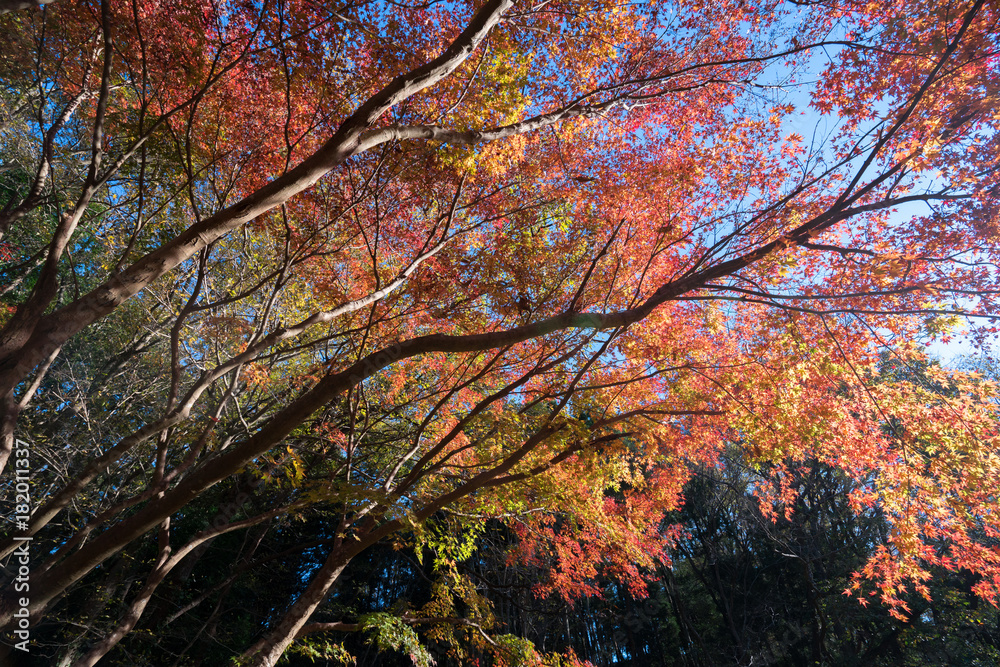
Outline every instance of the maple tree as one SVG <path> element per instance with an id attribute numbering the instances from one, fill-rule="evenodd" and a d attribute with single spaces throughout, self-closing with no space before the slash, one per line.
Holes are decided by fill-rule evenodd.
<path id="1" fill-rule="evenodd" d="M 731 447 L 711 466 L 698 466 L 684 490 L 685 505 L 670 517 L 685 533 L 672 550 L 670 564 L 661 563 L 643 595 L 636 596 L 615 576 L 595 576 L 587 582 L 602 593 L 568 603 L 556 592 L 541 596 L 538 584 L 551 570 L 551 553 L 532 563 L 525 559 L 510 562 L 509 550 L 520 542 L 514 532 L 494 521 L 477 540 L 475 553 L 457 567 L 489 600 L 498 626 L 550 651 L 572 649 L 578 658 L 597 664 L 643 665 L 856 664 L 871 665 L 993 663 L 1000 652 L 999 609 L 976 599 L 969 589 L 976 582 L 971 573 L 933 570 L 930 600 L 911 594 L 907 598 L 913 609 L 905 620 L 891 618 L 879 605 L 862 606 L 842 593 L 851 576 L 886 538 L 887 525 L 876 508 L 860 513 L 851 509 L 846 497 L 858 484 L 838 471 L 814 461 L 803 461 L 793 473 L 799 492 L 790 518 L 765 519 L 753 490 L 768 468 L 748 465 L 740 448 Z M 406 600 L 413 609 L 426 604 L 432 593 L 431 559 L 425 556 L 422 569 L 414 554 L 382 547 L 354 560 L 321 612 L 324 618 L 362 618 L 385 610 L 379 599 Z M 373 661 L 363 633 L 347 629 L 305 642 L 295 652 L 321 651 L 322 641 L 340 643 L 363 664 L 407 665 L 407 658 L 383 654 Z M 170 626 L 171 637 L 157 633 L 157 644 L 183 646 L 193 630 Z M 196 622 L 213 623 L 207 609 Z M 441 652 L 438 643 L 427 642 L 432 655 Z M 207 562 L 199 572 L 209 577 Z"/>
<path id="2" fill-rule="evenodd" d="M 1 250 L 4 259 L 0 340 L 0 457 L 6 492 L 15 489 L 15 440 L 30 442 L 34 500 L 29 521 L 0 544 L 9 556 L 23 533 L 33 536 L 30 609 L 33 621 L 71 617 L 74 590 L 97 590 L 82 634 L 64 624 L 64 664 L 94 665 L 150 616 L 169 614 L 153 594 L 177 581 L 210 546 L 239 531 L 260 543 L 304 517 L 321 518 L 331 528 L 313 545 L 323 556 L 302 570 L 307 581 L 238 650 L 241 664 L 271 665 L 298 640 L 354 622 L 311 620 L 351 560 L 388 539 L 432 545 L 445 584 L 421 613 L 356 622 L 423 661 L 414 630 L 491 651 L 497 664 L 550 660 L 514 637 L 491 637 L 488 606 L 455 570 L 487 518 L 509 522 L 526 563 L 551 563 L 546 589 L 570 599 L 592 591 L 595 575 L 615 576 L 636 596 L 683 532 L 665 524 L 694 465 L 711 465 L 726 446 L 741 447 L 752 464 L 771 471 L 755 490 L 773 518 L 794 505 L 796 465 L 814 459 L 855 479 L 854 510 L 880 509 L 890 526 L 886 540 L 844 591 L 906 616 L 905 591 L 927 594 L 931 569 L 973 573 L 975 594 L 994 602 L 1000 589 L 994 480 L 1000 468 L 994 384 L 972 373 L 928 371 L 946 393 L 903 378 L 887 383 L 876 370 L 885 351 L 904 369 L 923 364 L 922 342 L 966 321 L 986 337 L 997 314 L 998 8 L 987 2 L 700 2 L 621 4 L 602 0 L 415 4 L 315 1 L 154 3 L 69 1 L 4 15 Z M 137 590 L 102 618 L 129 571 Z M 12 628 L 18 595 L 5 592 L 0 621 Z"/>

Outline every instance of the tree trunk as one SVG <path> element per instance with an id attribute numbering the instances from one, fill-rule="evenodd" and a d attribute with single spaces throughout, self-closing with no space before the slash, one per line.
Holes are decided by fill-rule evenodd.
<path id="1" fill-rule="evenodd" d="M 277 624 L 262 638 L 243 654 L 242 658 L 249 667 L 273 667 L 291 644 L 316 609 L 325 599 L 328 593 L 353 557 L 362 550 L 356 547 L 348 549 L 339 544 L 333 548 L 323 565 L 316 573 L 306 589 L 285 613 Z"/>

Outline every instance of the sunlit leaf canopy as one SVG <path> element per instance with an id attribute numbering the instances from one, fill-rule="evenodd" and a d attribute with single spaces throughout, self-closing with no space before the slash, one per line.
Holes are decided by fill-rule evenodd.
<path id="1" fill-rule="evenodd" d="M 4 279 L 0 362 L 5 458 L 22 437 L 47 456 L 28 532 L 51 546 L 38 571 L 31 611 L 40 616 L 151 530 L 159 536 L 159 559 L 147 575 L 152 591 L 195 546 L 214 537 L 194 525 L 217 489 L 255 478 L 278 496 L 271 510 L 228 516 L 224 533 L 297 512 L 328 514 L 337 536 L 308 588 L 245 654 L 270 665 L 301 631 L 346 563 L 377 541 L 408 531 L 418 543 L 424 521 L 451 511 L 465 531 L 498 517 L 516 529 L 523 559 L 546 554 L 555 565 L 541 590 L 570 598 L 591 592 L 598 572 L 618 576 L 639 596 L 646 574 L 681 535 L 664 520 L 680 504 L 690 465 L 713 465 L 727 446 L 739 446 L 760 472 L 764 513 L 778 517 L 796 497 L 783 472 L 809 460 L 840 468 L 860 484 L 855 506 L 883 511 L 892 533 L 849 588 L 906 615 L 905 591 L 922 593 L 931 567 L 975 572 L 977 593 L 994 602 L 1000 585 L 994 480 L 999 474 L 994 384 L 970 372 L 886 376 L 885 363 L 923 370 L 926 344 L 964 327 L 985 343 L 997 314 L 998 50 L 996 7 L 988 3 L 492 2 L 485 3 L 117 2 L 69 2 L 3 16 L 3 239 Z M 133 628 L 126 617 L 85 655 L 96 661 Z"/>

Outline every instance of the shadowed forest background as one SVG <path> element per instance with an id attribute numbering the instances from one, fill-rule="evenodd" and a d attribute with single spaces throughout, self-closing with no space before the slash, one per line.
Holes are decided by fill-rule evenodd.
<path id="1" fill-rule="evenodd" d="M 842 594 L 853 572 L 862 566 L 874 545 L 885 540 L 886 525 L 876 513 L 856 517 L 846 506 L 851 483 L 835 471 L 811 461 L 795 477 L 803 489 L 790 520 L 764 518 L 748 485 L 757 476 L 731 451 L 724 469 L 701 469 L 685 489 L 686 506 L 670 518 L 691 532 L 673 552 L 673 566 L 656 569 L 648 596 L 637 600 L 618 582 L 598 578 L 599 594 L 569 604 L 557 595 L 537 596 L 534 591 L 551 563 L 511 564 L 509 553 L 518 537 L 498 522 L 488 526 L 458 570 L 488 603 L 497 629 L 530 640 L 542 651 L 573 651 L 578 658 L 599 665 L 932 665 L 993 665 L 1000 655 L 1000 613 L 974 596 L 970 573 L 935 572 L 931 602 L 913 597 L 913 619 L 894 620 L 877 604 L 865 607 Z M 173 598 L 150 613 L 150 632 L 136 635 L 121 656 L 122 664 L 145 664 L 162 652 L 198 656 L 193 664 L 221 664 L 231 655 L 227 647 L 247 640 L 276 606 L 300 589 L 307 559 L 290 560 L 288 554 L 305 540 L 331 537 L 322 520 L 301 521 L 290 534 L 265 545 L 235 538 L 217 543 L 179 574 Z M 352 563 L 316 620 L 347 618 L 369 623 L 367 633 L 354 627 L 293 649 L 286 665 L 343 664 L 320 656 L 339 643 L 363 665 L 413 665 L 407 650 L 393 650 L 391 639 L 380 645 L 377 614 L 406 615 L 429 605 L 447 580 L 434 570 L 432 552 L 422 553 L 423 563 L 412 550 L 380 546 Z M 473 664 L 488 657 L 475 651 L 457 658 L 444 643 L 428 641 L 428 655 L 441 666 Z M 120 594 L 135 584 L 129 570 L 121 570 L 109 595 Z M 93 592 L 85 591 L 68 604 L 86 606 Z M 467 619 L 471 608 L 460 604 L 454 612 Z M 266 507 L 267 496 L 253 502 Z"/>

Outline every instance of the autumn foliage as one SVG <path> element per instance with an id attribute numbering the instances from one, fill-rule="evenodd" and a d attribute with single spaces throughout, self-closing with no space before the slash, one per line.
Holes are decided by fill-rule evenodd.
<path id="1" fill-rule="evenodd" d="M 268 556 L 298 563 L 301 580 L 225 643 L 240 664 L 268 665 L 323 632 L 368 632 L 379 645 L 429 665 L 421 636 L 494 664 L 581 664 L 503 633 L 487 602 L 458 571 L 489 521 L 514 535 L 508 558 L 545 572 L 536 592 L 572 601 L 599 592 L 598 578 L 613 578 L 639 598 L 685 532 L 671 522 L 692 469 L 725 465 L 720 453 L 736 449 L 761 475 L 753 490 L 767 518 L 787 517 L 796 504 L 803 465 L 825 465 L 852 480 L 851 509 L 882 514 L 890 531 L 843 593 L 904 619 L 934 570 L 966 573 L 982 601 L 1000 599 L 1000 453 L 996 385 L 987 375 L 927 365 L 927 347 L 962 330 L 985 345 L 1000 315 L 997 237 L 1000 232 L 1000 16 L 990 2 L 614 2 L 583 0 L 414 3 L 297 0 L 162 2 L 59 0 L 49 6 L 0 15 L 3 117 L 0 127 L 0 427 L 4 493 L 14 498 L 16 439 L 31 444 L 31 519 L 10 529 L 0 548 L 8 556 L 26 534 L 33 536 L 30 613 L 46 639 L 38 648 L 68 664 L 92 665 L 137 634 L 209 607 L 188 578 L 201 558 L 237 535 L 233 575 L 250 577 Z M 426 607 L 361 618 L 330 618 L 325 601 L 347 565 L 374 545 L 434 552 L 439 583 Z M 0 618 L 13 630 L 19 596 L 7 589 Z"/>

